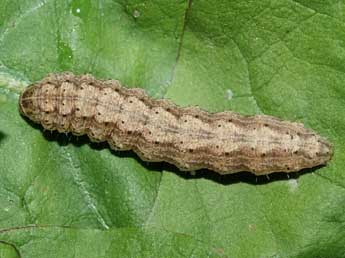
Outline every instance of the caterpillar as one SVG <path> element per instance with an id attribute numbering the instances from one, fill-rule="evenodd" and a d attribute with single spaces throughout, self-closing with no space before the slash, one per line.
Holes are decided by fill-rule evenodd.
<path id="1" fill-rule="evenodd" d="M 70 132 L 76 135 L 88 135 L 91 141 L 100 142 L 107 141 L 112 149 L 119 150 L 133 150 L 143 161 L 156 162 L 164 161 L 176 165 L 180 170 L 193 171 L 205 168 L 223 175 L 243 171 L 247 171 L 260 175 L 276 172 L 292 172 L 325 164 L 332 158 L 332 146 L 327 140 L 299 123 L 286 121 L 267 115 L 244 116 L 230 111 L 211 113 L 196 107 L 180 107 L 165 99 L 154 99 L 148 96 L 143 89 L 123 87 L 118 80 L 98 80 L 90 75 L 83 75 L 79 76 L 66 72 L 59 74 L 51 74 L 40 81 L 29 85 L 19 97 L 19 109 L 21 114 L 38 123 L 48 130 L 56 130 L 61 133 Z"/>

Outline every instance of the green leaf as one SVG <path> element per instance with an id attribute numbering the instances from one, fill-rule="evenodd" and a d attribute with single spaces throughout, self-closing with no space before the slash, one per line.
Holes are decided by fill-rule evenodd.
<path id="1" fill-rule="evenodd" d="M 318 1 L 314 0 L 276 1 L 262 0 L 170 1 L 76 0 L 66 1 L 2 0 L 0 6 L 0 257 L 283 257 L 344 257 L 345 235 L 345 100 L 345 3 L 340 0 Z M 31 82 L 41 79 L 48 73 L 69 70 L 77 74 L 91 73 L 97 77 L 118 79 L 130 87 L 143 87 L 152 97 L 166 97 L 183 106 L 198 105 L 210 111 L 232 110 L 245 114 L 265 113 L 289 120 L 302 122 L 330 140 L 334 146 L 334 156 L 329 165 L 293 175 L 289 179 L 284 175 L 273 175 L 266 179 L 243 173 L 222 177 L 205 170 L 193 177 L 166 164 L 147 164 L 131 152 L 113 152 L 104 144 L 92 144 L 84 137 L 79 138 L 45 132 L 19 115 L 17 102 L 20 91 Z"/>

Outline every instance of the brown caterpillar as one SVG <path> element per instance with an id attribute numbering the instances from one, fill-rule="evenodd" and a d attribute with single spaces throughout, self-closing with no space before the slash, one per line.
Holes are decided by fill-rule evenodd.
<path id="1" fill-rule="evenodd" d="M 52 74 L 40 81 L 29 86 L 20 96 L 19 103 L 21 113 L 37 123 L 41 123 L 45 129 L 63 132 L 71 132 L 76 135 L 87 134 L 92 141 L 107 141 L 112 148 L 118 150 L 133 150 L 144 160 L 153 162 L 164 161 L 176 165 L 179 169 L 192 171 L 205 168 L 224 174 L 234 173 L 240 171 L 249 171 L 257 175 L 268 174 L 274 172 L 291 172 L 324 164 L 332 157 L 332 147 L 325 139 L 308 129 L 304 128 L 302 124 L 285 121 L 266 115 L 245 116 L 232 112 L 210 113 L 195 107 L 181 108 L 165 99 L 159 100 L 150 98 L 143 90 L 135 88 L 129 89 L 121 86 L 120 82 L 115 80 L 98 80 L 89 75 L 76 76 L 71 73 Z"/>

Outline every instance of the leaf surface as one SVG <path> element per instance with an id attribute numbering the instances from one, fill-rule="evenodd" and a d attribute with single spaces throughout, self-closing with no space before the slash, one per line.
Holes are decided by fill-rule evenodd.
<path id="1" fill-rule="evenodd" d="M 3 0 L 0 8 L 0 257 L 255 257 L 345 257 L 345 178 L 344 174 L 345 146 L 345 87 L 345 21 L 343 1 L 279 1 L 224 1 L 167 1 L 75 0 L 69 1 Z M 153 97 L 166 97 L 183 106 L 198 105 L 209 111 L 233 110 L 245 114 L 265 113 L 289 120 L 301 122 L 328 138 L 334 144 L 334 157 L 327 166 L 293 175 L 289 179 L 284 175 L 273 175 L 268 178 L 260 178 L 244 173 L 222 177 L 208 171 L 201 171 L 194 177 L 166 164 L 147 164 L 130 152 L 113 152 L 104 144 L 92 144 L 84 137 L 77 138 L 43 131 L 41 127 L 22 118 L 18 111 L 18 96 L 25 86 L 52 72 L 60 72 L 66 70 L 79 74 L 91 73 L 98 78 L 117 78 L 129 87 L 142 87 Z"/>

